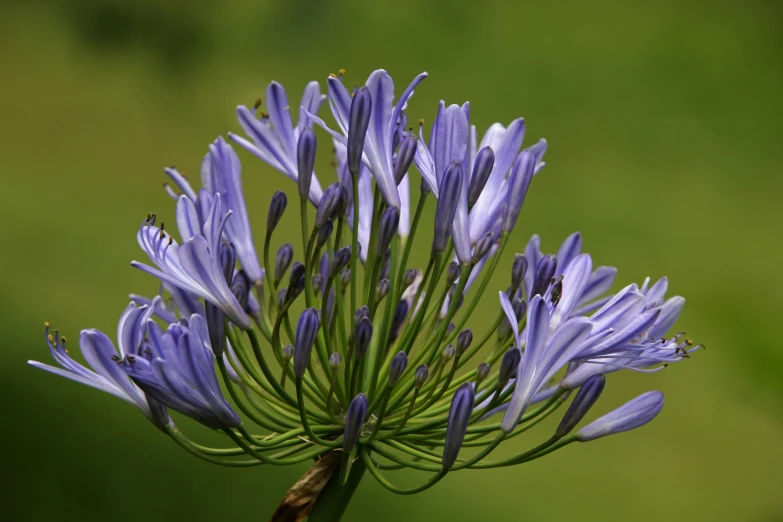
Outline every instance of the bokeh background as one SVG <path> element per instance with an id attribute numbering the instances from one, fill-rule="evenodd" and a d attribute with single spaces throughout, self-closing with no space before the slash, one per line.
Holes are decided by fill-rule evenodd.
<path id="1" fill-rule="evenodd" d="M 27 367 L 26 359 L 49 360 L 41 326 L 47 319 L 75 341 L 81 328 L 96 327 L 112 334 L 129 292 L 153 294 L 157 283 L 127 264 L 142 255 L 135 242 L 135 229 L 148 210 L 173 218 L 173 205 L 161 189 L 164 166 L 175 164 L 194 174 L 210 140 L 237 128 L 234 106 L 253 101 L 273 78 L 284 83 L 295 100 L 306 82 L 345 67 L 347 82 L 362 82 L 373 68 L 387 68 L 400 86 L 424 69 L 431 74 L 409 105 L 409 117 L 432 119 L 438 99 L 472 102 L 472 119 L 480 128 L 524 115 L 528 142 L 548 138 L 547 169 L 535 180 L 514 239 L 518 252 L 532 233 L 542 234 L 545 249 L 553 252 L 568 233 L 580 229 L 596 262 L 621 267 L 617 285 L 668 274 L 671 289 L 689 300 L 679 325 L 709 349 L 656 375 L 613 374 L 595 411 L 607 411 L 648 388 L 664 390 L 668 401 L 659 419 L 641 430 L 569 448 L 538 461 L 506 470 L 455 473 L 427 492 L 414 497 L 394 497 L 367 476 L 345 518 L 350 521 L 386 520 L 783 521 L 783 356 L 779 312 L 783 291 L 780 236 L 783 152 L 783 4 L 773 1 L 717 2 L 484 2 L 178 1 L 152 2 L 91 1 L 45 2 L 20 0 L 0 3 L 0 267 L 0 439 L 3 455 L 2 520 L 21 520 L 265 520 L 304 467 L 235 470 L 212 467 L 185 454 L 130 407 L 106 395 Z M 243 151 L 244 178 L 251 214 L 260 234 L 272 190 L 294 188 L 288 180 Z M 495 304 L 480 309 L 471 326 L 489 325 Z M 518 438 L 507 451 L 527 449 L 545 435 Z M 215 440 L 197 425 L 179 420 L 193 437 Z M 326 152 L 317 166 L 322 180 L 333 179 Z M 426 477 L 403 472 L 396 481 L 416 484 Z M 498 273 L 498 286 L 504 284 L 510 257 Z"/>

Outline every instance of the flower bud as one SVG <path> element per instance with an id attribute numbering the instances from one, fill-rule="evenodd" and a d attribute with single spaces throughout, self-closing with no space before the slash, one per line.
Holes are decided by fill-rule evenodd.
<path id="1" fill-rule="evenodd" d="M 542 258 L 537 265 L 532 294 L 529 298 L 531 298 L 536 295 L 543 295 L 551 283 L 552 278 L 555 272 L 557 265 L 557 260 L 555 255 L 547 255 Z"/>
<path id="2" fill-rule="evenodd" d="M 363 424 L 364 424 L 368 408 L 368 401 L 364 393 L 359 393 L 350 403 L 345 419 L 344 437 L 343 448 L 344 452 L 349 453 L 353 450 L 361 434 Z"/>
<path id="3" fill-rule="evenodd" d="M 248 307 L 249 295 L 251 284 L 250 280 L 244 270 L 239 270 L 232 279 L 230 288 L 232 293 L 239 303 L 243 310 L 247 311 Z"/>
<path id="4" fill-rule="evenodd" d="M 304 286 L 304 279 L 306 271 L 305 266 L 298 261 L 293 263 L 290 271 L 287 298 L 289 301 L 293 301 L 301 292 Z"/>
<path id="5" fill-rule="evenodd" d="M 294 372 L 297 378 L 302 378 L 306 371 L 312 349 L 317 333 L 319 326 L 318 314 L 314 308 L 307 308 L 300 316 L 297 324 L 294 348 Z"/>
<path id="6" fill-rule="evenodd" d="M 279 222 L 287 206 L 287 197 L 285 193 L 281 191 L 276 191 L 271 198 L 267 220 L 267 233 L 271 234 L 274 230 Z"/>
<path id="7" fill-rule="evenodd" d="M 409 134 L 401 139 L 394 166 L 394 174 L 396 185 L 400 183 L 407 172 L 414 158 L 416 152 L 418 141 L 414 134 Z"/>
<path id="8" fill-rule="evenodd" d="M 534 154 L 526 149 L 517 158 L 511 170 L 509 177 L 508 189 L 505 208 L 503 213 L 502 224 L 502 230 L 507 233 L 511 231 L 515 225 L 522 207 L 528 189 L 533 177 L 536 162 Z"/>
<path id="9" fill-rule="evenodd" d="M 385 210 L 381 217 L 378 231 L 376 247 L 376 254 L 380 256 L 384 254 L 388 249 L 392 240 L 397 232 L 400 214 L 398 208 L 390 207 Z"/>
<path id="10" fill-rule="evenodd" d="M 441 356 L 441 360 L 444 364 L 453 359 L 456 353 L 455 347 L 451 343 L 443 349 Z"/>
<path id="11" fill-rule="evenodd" d="M 456 212 L 462 188 L 462 169 L 459 162 L 453 162 L 445 172 L 441 181 L 436 209 L 434 233 L 433 234 L 433 252 L 437 253 L 445 251 Z"/>
<path id="12" fill-rule="evenodd" d="M 233 275 L 236 263 L 236 252 L 234 246 L 231 244 L 223 244 L 220 250 L 220 258 L 222 271 L 227 284 L 230 285 Z"/>
<path id="13" fill-rule="evenodd" d="M 288 269 L 292 261 L 294 252 L 292 244 L 286 243 L 279 248 L 275 259 L 275 283 L 277 284 L 281 280 Z"/>
<path id="14" fill-rule="evenodd" d="M 456 349 L 456 356 L 462 356 L 472 343 L 473 339 L 473 334 L 472 329 L 466 329 L 461 331 L 457 338 Z"/>
<path id="15" fill-rule="evenodd" d="M 390 364 L 388 382 L 388 387 L 393 387 L 397 382 L 399 378 L 405 370 L 408 363 L 408 359 L 406 353 L 403 351 L 399 351 L 393 358 Z"/>
<path id="16" fill-rule="evenodd" d="M 511 294 L 513 295 L 520 287 L 524 279 L 528 266 L 528 261 L 525 255 L 521 254 L 516 254 L 512 265 L 511 276 Z"/>
<path id="17" fill-rule="evenodd" d="M 449 265 L 447 269 L 446 276 L 446 284 L 451 285 L 455 283 L 459 277 L 461 272 L 461 267 L 459 263 L 453 260 Z"/>
<path id="18" fill-rule="evenodd" d="M 413 284 L 420 273 L 418 269 L 406 269 L 403 275 L 401 291 L 402 292 L 404 291 Z"/>
<path id="19" fill-rule="evenodd" d="M 605 376 L 602 374 L 592 376 L 586 380 L 579 390 L 576 396 L 566 412 L 556 431 L 557 437 L 562 437 L 570 433 L 588 412 L 600 396 L 605 386 Z"/>
<path id="20" fill-rule="evenodd" d="M 335 182 L 328 186 L 324 191 L 318 205 L 315 218 L 314 225 L 317 230 L 323 227 L 327 220 L 333 219 L 342 198 L 342 192 L 339 183 Z"/>
<path id="21" fill-rule="evenodd" d="M 317 142 L 315 134 L 310 127 L 306 127 L 301 133 L 298 140 L 297 148 L 298 186 L 299 194 L 300 198 L 307 198 L 309 195 L 312 178 L 317 146 Z"/>
<path id="22" fill-rule="evenodd" d="M 410 305 L 404 298 L 403 300 L 399 301 L 393 315 L 389 343 L 394 342 L 397 338 L 400 332 L 401 327 L 405 320 L 409 311 Z"/>
<path id="23" fill-rule="evenodd" d="M 363 149 L 372 109 L 372 99 L 368 88 L 363 86 L 356 91 L 352 99 L 349 118 L 349 127 L 347 141 L 347 161 L 349 172 L 353 175 L 358 174 L 362 158 Z"/>
<path id="24" fill-rule="evenodd" d="M 489 176 L 494 166 L 495 156 L 493 149 L 487 145 L 479 151 L 474 161 L 473 173 L 471 179 L 468 190 L 468 207 L 472 208 L 477 201 L 487 182 Z"/>
<path id="25" fill-rule="evenodd" d="M 420 191 L 423 196 L 432 192 L 431 188 L 428 183 L 424 177 L 422 177 L 422 179 L 420 183 Z"/>
<path id="26" fill-rule="evenodd" d="M 340 273 L 340 279 L 343 290 L 344 289 L 351 283 L 351 269 L 349 268 L 344 268 Z"/>
<path id="27" fill-rule="evenodd" d="M 477 242 L 474 248 L 473 254 L 472 255 L 471 262 L 474 266 L 489 252 L 493 245 L 495 241 L 494 234 L 491 232 L 486 232 Z"/>
<path id="28" fill-rule="evenodd" d="M 289 343 L 282 348 L 281 353 L 281 357 L 284 364 L 287 364 L 292 359 L 294 354 L 294 349 Z"/>
<path id="29" fill-rule="evenodd" d="M 216 357 L 221 357 L 225 351 L 226 345 L 225 322 L 225 314 L 215 305 L 207 301 L 205 304 L 205 316 L 210 344 L 212 350 Z"/>
<path id="30" fill-rule="evenodd" d="M 417 367 L 415 374 L 415 378 L 414 383 L 416 388 L 419 389 L 424 385 L 429 375 L 429 370 L 427 364 L 422 364 Z"/>
<path id="31" fill-rule="evenodd" d="M 345 246 L 336 251 L 332 259 L 331 264 L 329 270 L 330 277 L 335 277 L 341 270 L 347 266 L 350 261 L 351 255 L 351 247 Z"/>
<path id="32" fill-rule="evenodd" d="M 390 290 L 390 283 L 388 279 L 382 279 L 376 286 L 375 293 L 375 298 L 376 302 L 380 301 L 387 296 Z"/>
<path id="33" fill-rule="evenodd" d="M 480 383 L 486 379 L 489 375 L 491 369 L 491 365 L 487 362 L 483 362 L 477 367 L 476 380 L 476 384 Z"/>
<path id="34" fill-rule="evenodd" d="M 381 269 L 379 273 L 379 280 L 384 279 L 388 279 L 390 272 L 390 267 L 391 251 L 387 249 L 383 256 L 381 263 Z"/>
<path id="35" fill-rule="evenodd" d="M 443 452 L 442 465 L 445 470 L 451 469 L 455 462 L 465 438 L 466 433 L 473 411 L 475 397 L 473 387 L 471 383 L 464 383 L 455 393 L 451 403 L 448 418 Z"/>
<path id="36" fill-rule="evenodd" d="M 361 360 L 365 355 L 373 334 L 373 329 L 372 324 L 368 317 L 364 317 L 356 323 L 354 334 L 354 356 L 356 360 Z"/>
<path id="37" fill-rule="evenodd" d="M 578 439 L 583 442 L 593 440 L 601 437 L 634 429 L 648 423 L 659 413 L 663 406 L 664 396 L 660 391 L 652 391 L 643 394 L 581 429 L 577 434 Z"/>
<path id="38" fill-rule="evenodd" d="M 354 315 L 354 322 L 357 323 L 363 318 L 369 318 L 370 313 L 369 308 L 367 305 L 362 305 L 362 306 L 358 308 Z"/>
<path id="39" fill-rule="evenodd" d="M 508 383 L 512 376 L 515 376 L 521 359 L 521 354 L 519 348 L 513 347 L 506 351 L 501 361 L 498 377 L 498 389 L 503 389 Z"/>
<path id="40" fill-rule="evenodd" d="M 324 223 L 318 230 L 316 236 L 315 249 L 321 249 L 326 243 L 333 230 L 333 222 L 328 218 Z"/>
<path id="41" fill-rule="evenodd" d="M 336 372 L 340 367 L 342 363 L 342 358 L 340 354 L 335 352 L 330 356 L 329 361 L 329 365 L 332 372 Z"/>
<path id="42" fill-rule="evenodd" d="M 286 302 L 287 298 L 287 290 L 288 289 L 284 288 L 280 290 L 279 290 L 277 294 L 277 303 L 278 309 L 282 309 Z"/>
<path id="43" fill-rule="evenodd" d="M 311 283 L 313 290 L 315 293 L 319 293 L 321 290 L 323 283 L 323 279 L 322 275 L 318 274 L 316 274 L 311 277 Z"/>

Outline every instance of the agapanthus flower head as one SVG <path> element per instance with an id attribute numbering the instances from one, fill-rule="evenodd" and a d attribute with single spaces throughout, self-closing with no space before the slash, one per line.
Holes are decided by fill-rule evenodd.
<path id="1" fill-rule="evenodd" d="M 580 429 L 581 420 L 595 408 L 609 374 L 617 370 L 657 371 L 702 347 L 671 331 L 685 304 L 681 296 L 666 298 L 668 279 L 629 285 L 610 294 L 618 270 L 593 264 L 578 232 L 566 238 L 556 253 L 544 254 L 537 235 L 522 248 L 513 234 L 536 174 L 543 168 L 544 139 L 523 150 L 524 120 L 491 125 L 479 142 L 470 120 L 470 104 L 440 106 L 428 140 L 407 130 L 407 102 L 426 74 L 418 75 L 395 101 L 394 84 L 387 71 L 378 70 L 352 92 L 343 85 L 343 72 L 328 79 L 328 101 L 335 123 L 330 125 L 316 115 L 324 98 L 316 81 L 309 84 L 299 105 L 291 106 L 283 86 L 273 81 L 266 90 L 266 110 L 240 106 L 236 113 L 250 141 L 231 133 L 229 138 L 296 182 L 301 231 L 280 230 L 288 199 L 283 191 L 270 195 L 267 216 L 249 214 L 242 188 L 240 158 L 222 137 L 214 141 L 202 162 L 202 187 L 196 190 L 176 168 L 165 169 L 173 184 L 166 191 L 176 199 L 176 233 L 150 214 L 141 225 L 136 238 L 152 264 L 131 263 L 160 280 L 159 295 L 148 299 L 135 294 L 119 321 L 117 347 L 96 329 L 82 332 L 79 345 L 89 368 L 75 361 L 65 349 L 65 338 L 47 329 L 47 344 L 61 369 L 31 361 L 33 365 L 101 390 L 129 402 L 192 454 L 208 462 L 231 466 L 298 464 L 316 459 L 342 487 L 354 488 L 365 470 L 396 494 L 411 494 L 428 488 L 455 471 L 516 465 L 541 457 L 568 444 L 633 429 L 651 420 L 663 406 L 662 394 L 651 391 Z M 527 452 L 493 461 L 489 456 L 503 441 L 535 426 L 574 396 L 557 429 Z M 185 415 L 225 435 L 227 447 L 213 448 L 195 443 L 175 426 L 170 416 Z M 323 151 L 316 126 L 328 130 L 334 146 L 335 180 L 323 191 L 314 170 Z M 385 472 L 408 467 L 432 473 L 423 485 L 407 489 L 391 484 Z M 421 176 L 416 212 L 412 214 L 408 189 L 413 164 Z M 511 269 L 500 288 L 491 285 L 509 244 L 516 253 L 507 257 Z M 422 267 L 411 262 L 414 250 L 430 257 Z M 495 316 L 491 324 L 481 324 L 475 311 Z"/>

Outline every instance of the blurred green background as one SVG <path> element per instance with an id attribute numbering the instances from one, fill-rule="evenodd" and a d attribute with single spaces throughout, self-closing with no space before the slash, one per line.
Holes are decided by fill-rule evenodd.
<path id="1" fill-rule="evenodd" d="M 295 100 L 306 82 L 346 67 L 348 83 L 362 82 L 373 68 L 387 68 L 401 86 L 423 69 L 431 74 L 409 105 L 409 116 L 431 120 L 438 100 L 472 102 L 472 119 L 480 128 L 521 115 L 527 119 L 527 142 L 548 138 L 547 169 L 535 180 L 514 239 L 518 252 L 532 233 L 542 234 L 545 250 L 554 251 L 566 234 L 579 229 L 596 263 L 620 266 L 618 286 L 668 274 L 671 291 L 686 296 L 688 304 L 678 325 L 709 349 L 656 375 L 613 374 L 596 411 L 607 411 L 644 390 L 664 390 L 667 404 L 655 423 L 634 432 L 568 448 L 539 461 L 505 470 L 454 473 L 430 491 L 414 497 L 394 497 L 367 476 L 346 516 L 346 521 L 386 520 L 783 521 L 783 355 L 778 308 L 783 296 L 782 246 L 780 240 L 783 142 L 783 4 L 775 1 L 719 2 L 478 2 L 298 2 L 3 2 L 0 6 L 0 175 L 2 179 L 0 274 L 0 383 L 4 486 L 1 493 L 3 520 L 266 520 L 289 486 L 307 467 L 236 470 L 212 467 L 185 454 L 132 408 L 106 395 L 25 366 L 28 358 L 50 361 L 41 326 L 47 319 L 75 341 L 81 328 L 97 327 L 112 335 L 129 292 L 153 294 L 157 283 L 127 264 L 140 256 L 134 231 L 150 209 L 172 220 L 174 207 L 161 188 L 164 165 L 176 164 L 194 175 L 208 143 L 218 134 L 238 129 L 233 108 L 253 101 L 273 78 L 283 83 Z M 260 234 L 271 192 L 294 184 L 242 150 L 244 178 L 251 215 Z M 537 430 L 510 443 L 506 451 L 522 451 L 549 435 Z M 323 182 L 333 180 L 325 145 L 317 169 Z M 197 425 L 178 419 L 194 439 L 215 440 Z M 481 330 L 494 316 L 494 303 L 470 323 Z M 413 472 L 393 476 L 400 483 L 417 483 L 426 478 Z M 510 255 L 496 278 L 504 286 Z"/>

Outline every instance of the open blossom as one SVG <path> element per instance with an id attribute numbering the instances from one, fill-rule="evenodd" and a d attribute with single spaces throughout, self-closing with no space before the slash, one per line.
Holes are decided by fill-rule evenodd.
<path id="1" fill-rule="evenodd" d="M 250 320 L 229 287 L 224 275 L 220 258 L 223 231 L 227 221 L 231 216 L 231 212 L 222 213 L 220 194 L 216 194 L 202 228 L 196 206 L 187 196 L 182 196 L 177 203 L 177 225 L 183 241 L 181 246 L 169 235 L 165 233 L 163 227 L 155 227 L 154 217 L 144 221 L 138 232 L 136 240 L 157 268 L 133 260 L 133 266 L 159 278 L 164 282 L 200 297 L 220 308 L 237 326 L 246 329 L 250 327 Z"/>
<path id="2" fill-rule="evenodd" d="M 618 269 L 594 264 L 578 233 L 570 235 L 552 255 L 543 253 L 538 235 L 514 255 L 508 280 L 489 291 L 505 247 L 516 244 L 513 232 L 535 175 L 542 169 L 546 140 L 523 149 L 524 120 L 491 125 L 480 141 L 470 121 L 470 105 L 440 105 L 428 141 L 407 129 L 406 104 L 427 73 L 419 74 L 395 100 L 394 81 L 380 68 L 352 92 L 342 84 L 342 73 L 328 80 L 328 102 L 335 123 L 326 123 L 317 115 L 324 98 L 316 81 L 309 83 L 298 106 L 291 107 L 283 86 L 273 81 L 266 90 L 266 112 L 240 106 L 236 113 L 248 139 L 229 133 L 231 140 L 296 182 L 302 230 L 283 230 L 288 198 L 283 191 L 271 194 L 262 251 L 255 248 L 237 153 L 223 138 L 215 139 L 201 163 L 201 187 L 197 190 L 177 168 L 164 169 L 172 184 L 165 189 L 175 199 L 176 233 L 150 214 L 138 230 L 137 241 L 151 263 L 132 262 L 133 266 L 160 279 L 158 295 L 150 298 L 135 294 L 120 318 L 116 345 L 98 330 L 83 330 L 78 343 L 87 366 L 76 361 L 65 349 L 65 338 L 47 328 L 47 344 L 59 368 L 33 361 L 29 364 L 114 395 L 138 408 L 154 425 L 199 459 L 227 466 L 316 464 L 312 474 L 332 477 L 300 503 L 298 485 L 286 497 L 297 499 L 295 519 L 340 505 L 338 517 L 365 471 L 391 492 L 407 495 L 428 489 L 450 473 L 469 468 L 492 468 L 523 464 L 577 441 L 583 442 L 643 426 L 661 412 L 664 394 L 650 391 L 579 429 L 596 405 L 613 371 L 628 369 L 645 374 L 687 358 L 698 348 L 682 334 L 671 334 L 685 303 L 681 296 L 668 297 L 667 278 L 611 291 Z M 531 429 L 572 397 L 558 427 L 527 452 L 495 459 L 490 454 L 507 438 Z M 319 149 L 314 124 L 331 133 L 337 181 L 322 189 L 313 169 Z M 225 436 L 224 445 L 213 448 L 189 439 L 171 419 L 182 414 Z M 404 467 L 430 473 L 420 486 L 401 488 L 386 478 L 386 473 Z M 411 220 L 410 193 L 411 164 L 421 173 L 419 207 Z M 492 324 L 481 324 L 472 313 L 480 308 L 496 315 Z M 311 224 L 307 216 L 310 203 L 317 208 Z M 502 422 L 490 418 L 503 412 Z"/>
<path id="3" fill-rule="evenodd" d="M 273 82 L 266 88 L 266 102 L 268 111 L 260 113 L 260 118 L 244 105 L 237 106 L 237 117 L 245 132 L 252 141 L 230 132 L 229 137 L 241 146 L 293 180 L 298 181 L 300 177 L 297 160 L 297 144 L 302 133 L 312 122 L 312 116 L 317 114 L 325 96 L 321 95 L 318 82 L 309 82 L 298 106 L 291 106 L 284 88 L 277 82 Z M 300 174 L 313 176 L 309 189 L 309 199 L 316 206 L 321 199 L 322 190 L 314 171 Z M 296 125 L 293 124 L 292 111 L 297 111 L 298 117 Z"/>

